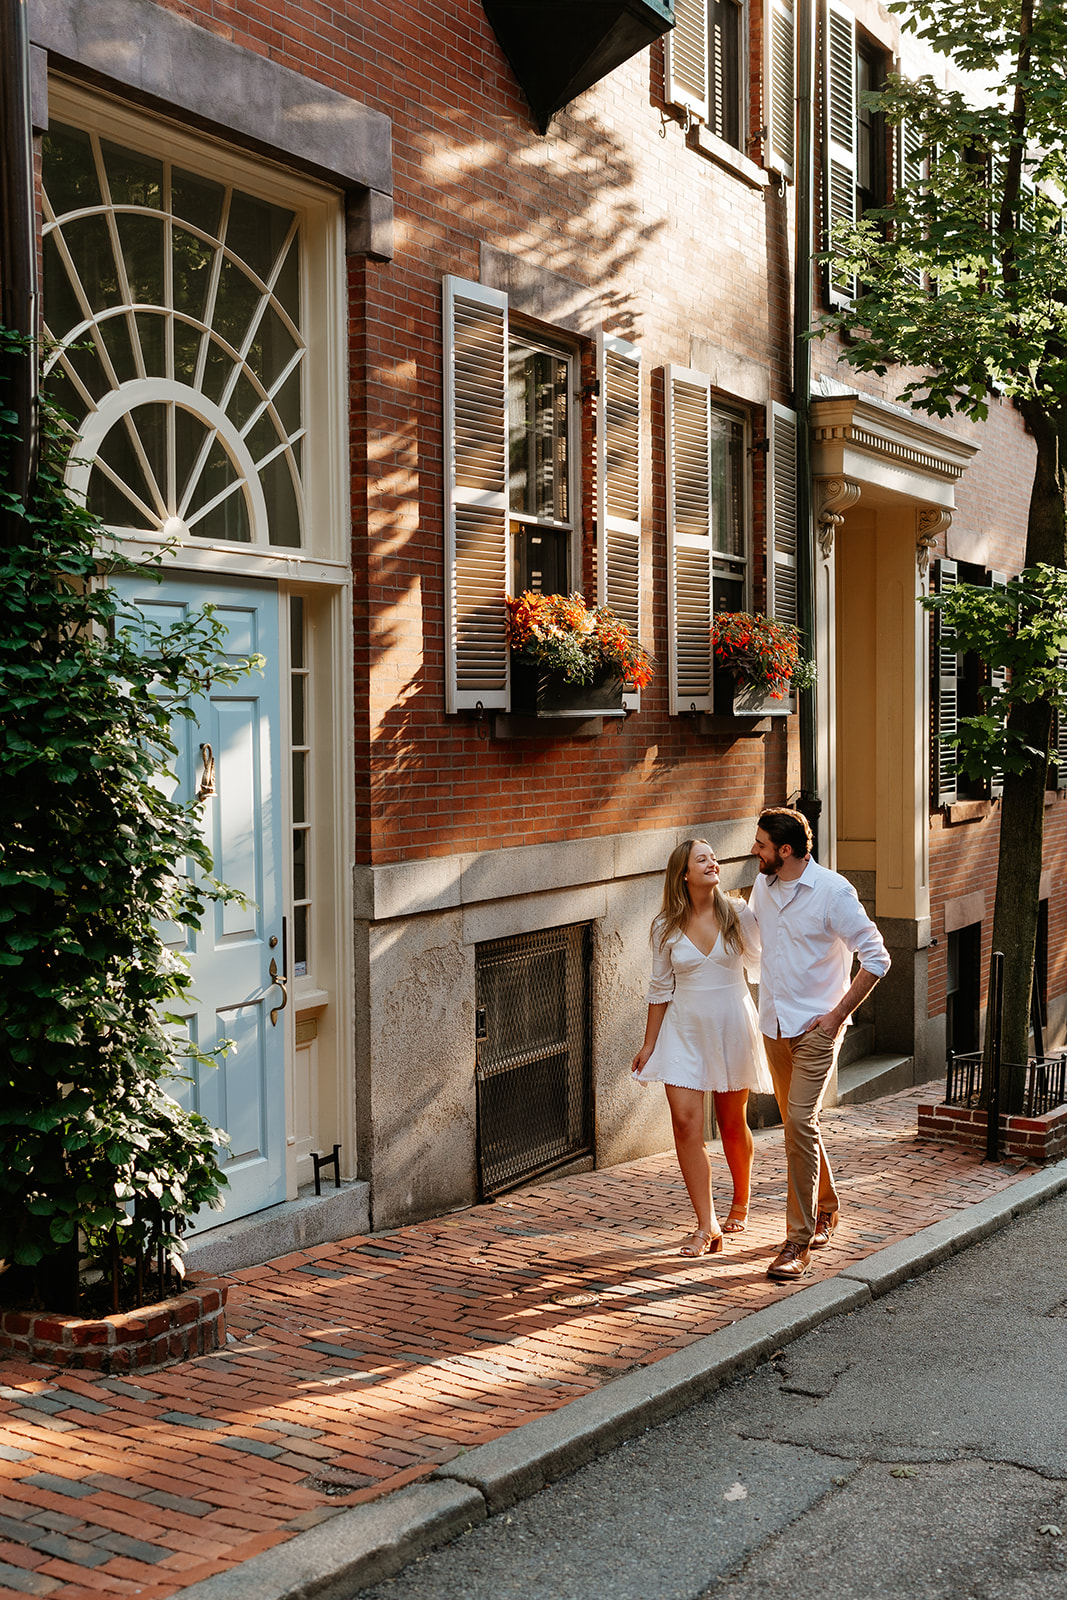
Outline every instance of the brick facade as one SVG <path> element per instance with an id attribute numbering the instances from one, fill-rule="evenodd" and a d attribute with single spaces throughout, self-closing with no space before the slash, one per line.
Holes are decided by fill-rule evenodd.
<path id="1" fill-rule="evenodd" d="M 644 940 L 669 846 L 695 826 L 706 830 L 729 863 L 731 887 L 752 881 L 747 857 L 751 823 L 764 805 L 783 803 L 801 788 L 797 717 L 774 718 L 757 729 L 727 718 L 669 714 L 666 366 L 709 372 L 719 401 L 737 406 L 748 427 L 749 607 L 761 610 L 767 595 L 767 459 L 772 404 L 792 406 L 795 189 L 763 167 L 762 4 L 751 0 L 745 150 L 727 152 L 665 100 L 664 42 L 643 49 L 555 115 L 538 135 L 526 99 L 477 0 L 349 7 L 137 2 L 138 15 L 178 18 L 219 45 L 298 74 L 323 99 L 316 122 L 329 127 L 338 105 L 363 107 L 374 124 L 352 136 L 347 177 L 307 132 L 305 152 L 273 147 L 256 123 L 234 141 L 269 171 L 295 167 L 348 198 L 349 230 L 367 195 L 382 212 L 392 208 L 392 257 L 383 245 L 347 255 L 342 328 L 331 330 L 347 361 L 346 526 L 340 531 L 351 564 L 351 758 L 334 791 L 352 808 L 352 859 L 337 862 L 338 925 L 356 926 L 352 971 L 340 973 L 355 996 L 352 1028 L 342 1029 L 335 1078 L 322 1100 L 353 1107 L 345 1147 L 349 1171 L 395 1194 L 375 1215 L 380 1222 L 467 1202 L 474 1178 L 426 1179 L 442 1130 L 461 1147 L 457 1167 L 474 1159 L 474 949 L 498 935 L 590 919 L 596 923 L 597 955 L 592 1026 L 600 1160 L 620 1160 L 663 1145 L 666 1121 L 623 1104 L 620 1075 L 643 1025 Z M 539 293 L 573 290 L 589 313 L 582 327 L 565 329 L 580 379 L 581 500 L 576 564 L 588 599 L 595 586 L 594 490 L 596 328 L 641 346 L 642 637 L 658 666 L 638 712 L 591 735 L 497 737 L 492 717 L 447 712 L 445 354 L 441 284 L 447 275 L 483 285 L 503 271 L 533 288 L 511 307 L 514 326 L 558 335 L 560 323 L 537 312 Z M 888 489 L 874 471 L 864 482 L 852 558 L 867 564 L 855 578 L 875 617 L 887 560 L 903 597 L 897 622 L 878 612 L 870 637 L 870 706 L 857 702 L 874 761 L 891 724 L 907 758 L 925 767 L 926 728 L 912 729 L 913 701 L 883 666 L 906 632 L 922 579 L 914 542 L 916 511 L 954 501 L 951 527 L 940 535 L 938 553 L 1012 574 L 1022 563 L 1032 449 L 1019 416 L 995 400 L 982 427 L 961 420 L 928 432 L 942 466 L 913 472 L 905 451 Z M 997 808 L 965 825 L 907 796 L 857 835 L 854 868 L 878 914 L 894 925 L 895 988 L 875 995 L 876 1048 L 914 1057 L 916 1073 L 940 1068 L 937 1028 L 945 1012 L 945 905 L 968 895 L 984 895 L 983 965 L 988 961 L 998 830 Z M 178 118 L 224 142 L 231 112 L 220 105 L 216 124 L 175 77 L 171 95 L 122 78 L 134 70 L 78 42 L 99 15 L 84 0 L 54 0 L 71 29 L 49 19 L 53 67 L 114 92 L 110 71 L 148 117 Z M 1049 996 L 1063 997 L 1067 1023 L 1067 916 L 1059 867 L 1067 822 L 1057 799 L 1048 809 Z M 814 381 L 889 403 L 882 408 L 887 433 L 906 373 L 855 376 L 833 336 L 811 348 Z M 826 606 L 821 714 L 828 796 L 836 700 L 826 687 L 834 655 L 833 557 L 816 555 Z M 928 821 L 929 882 L 896 884 L 900 812 L 906 806 L 921 842 Z M 901 44 L 895 20 L 863 4 L 856 9 L 892 62 Z M 418 1104 L 426 1128 L 401 1159 L 407 1103 Z M 883 802 L 873 770 L 857 810 L 861 820 Z M 425 1078 L 401 1084 L 393 1059 L 422 1061 Z M 947 465 L 957 442 L 981 448 L 964 470 Z M 391 138 L 391 196 L 388 194 L 379 136 L 387 120 Z M 403 1013 L 397 996 L 419 996 L 417 1019 Z M 926 674 L 904 641 L 905 671 Z M 339 1135 L 336 1119 L 319 1141 L 328 1148 Z"/>

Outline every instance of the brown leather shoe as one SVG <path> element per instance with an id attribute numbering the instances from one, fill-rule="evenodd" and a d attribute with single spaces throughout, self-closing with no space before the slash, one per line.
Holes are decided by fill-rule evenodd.
<path id="1" fill-rule="evenodd" d="M 822 1247 L 828 1244 L 831 1236 L 838 1226 L 839 1216 L 838 1212 L 818 1211 L 816 1229 L 810 1241 L 810 1248 L 814 1249 Z"/>
<path id="2" fill-rule="evenodd" d="M 786 1281 L 797 1279 L 806 1273 L 810 1264 L 810 1249 L 788 1240 L 767 1270 L 767 1276 L 775 1280 Z"/>

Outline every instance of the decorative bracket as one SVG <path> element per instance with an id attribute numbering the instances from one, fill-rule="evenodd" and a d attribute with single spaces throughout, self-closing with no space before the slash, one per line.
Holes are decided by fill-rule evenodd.
<path id="1" fill-rule="evenodd" d="M 946 532 L 952 523 L 952 512 L 946 509 L 932 506 L 922 506 L 916 512 L 916 555 L 918 572 L 922 578 L 926 577 L 933 548 L 942 532 Z"/>
<path id="2" fill-rule="evenodd" d="M 862 490 L 861 484 L 851 479 L 843 477 L 828 477 L 814 480 L 817 493 L 817 537 L 824 558 L 828 560 L 832 552 L 835 532 L 844 519 L 844 513 L 859 501 Z"/>

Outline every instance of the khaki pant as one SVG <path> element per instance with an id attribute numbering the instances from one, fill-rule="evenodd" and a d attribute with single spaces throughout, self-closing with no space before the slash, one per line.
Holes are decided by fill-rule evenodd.
<path id="1" fill-rule="evenodd" d="M 793 1038 L 763 1036 L 768 1064 L 784 1126 L 788 1181 L 787 1204 L 787 1240 L 807 1248 L 815 1231 L 818 1211 L 838 1212 L 839 1200 L 819 1127 L 819 1112 L 834 1065 L 841 1035 L 833 1040 L 819 1027 Z"/>

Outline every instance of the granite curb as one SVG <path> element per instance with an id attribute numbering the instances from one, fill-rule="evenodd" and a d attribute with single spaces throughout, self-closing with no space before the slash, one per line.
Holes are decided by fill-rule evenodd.
<path id="1" fill-rule="evenodd" d="M 639 1370 L 627 1374 L 436 1469 L 432 1477 L 375 1502 L 345 1510 L 316 1527 L 233 1568 L 181 1590 L 182 1600 L 339 1600 L 399 1571 L 414 1559 L 633 1436 L 682 1411 L 734 1377 L 746 1374 L 782 1347 L 828 1319 L 856 1309 L 994 1233 L 1067 1189 L 1067 1161 L 1061 1161 L 849 1267 Z"/>

